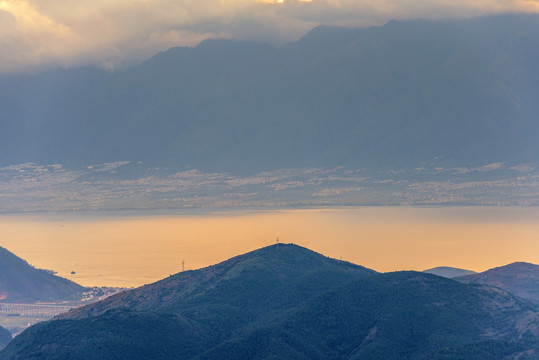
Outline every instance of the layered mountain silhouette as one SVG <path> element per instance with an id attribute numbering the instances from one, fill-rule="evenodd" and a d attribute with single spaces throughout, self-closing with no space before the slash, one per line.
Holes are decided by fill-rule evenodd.
<path id="1" fill-rule="evenodd" d="M 475 284 L 482 284 L 501 288 L 510 292 L 515 295 L 539 304 L 539 265 L 522 262 L 517 262 L 507 265 L 491 269 L 481 273 L 463 276 L 454 279 L 464 283 Z"/>
<path id="2" fill-rule="evenodd" d="M 85 288 L 67 279 L 54 275 L 49 271 L 35 268 L 22 259 L 18 257 L 4 248 L 0 247 L 0 296 L 3 302 L 28 302 L 74 300 L 80 300 Z"/>
<path id="3" fill-rule="evenodd" d="M 444 266 L 439 266 L 441 267 L 437 267 L 430 269 L 425 270 L 422 272 L 449 278 L 453 278 L 461 276 L 476 274 L 474 271 L 457 268 Z"/>
<path id="4" fill-rule="evenodd" d="M 496 162 L 512 164 L 535 163 L 539 157 L 537 114 L 539 110 L 539 15 L 505 15 L 464 20 L 414 21 L 392 21 L 383 26 L 351 29 L 318 27 L 296 42 L 280 47 L 257 43 L 207 39 L 194 48 L 174 48 L 159 54 L 139 66 L 121 72 L 111 73 L 91 68 L 60 69 L 33 75 L 0 77 L 0 166 L 29 162 L 78 166 L 121 160 L 141 161 L 146 164 L 182 168 L 189 166 L 202 170 L 253 171 L 290 167 L 341 165 L 365 168 L 403 168 L 435 163 L 441 166 L 478 166 Z"/>
<path id="5" fill-rule="evenodd" d="M 517 356 L 521 359 L 532 358 L 538 354 L 539 318 L 536 305 L 514 297 L 503 290 L 486 286 L 470 285 L 433 275 L 415 272 L 378 273 L 360 266 L 328 258 L 304 248 L 290 244 L 275 244 L 204 269 L 179 273 L 153 284 L 115 295 L 98 303 L 74 310 L 51 321 L 37 324 L 15 338 L 0 354 L 3 359 L 271 359 L 472 359 L 464 356 L 471 354 L 478 359 L 502 359 L 507 356 Z"/>

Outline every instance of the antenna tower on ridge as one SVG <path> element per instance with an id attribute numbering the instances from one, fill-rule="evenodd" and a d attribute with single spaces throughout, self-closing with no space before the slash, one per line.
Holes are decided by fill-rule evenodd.
<path id="1" fill-rule="evenodd" d="M 186 261 L 182 260 L 182 272 L 186 271 L 185 270 L 185 262 Z"/>

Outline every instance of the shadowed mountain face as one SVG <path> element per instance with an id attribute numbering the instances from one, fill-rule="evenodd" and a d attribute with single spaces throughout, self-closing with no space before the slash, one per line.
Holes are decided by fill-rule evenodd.
<path id="1" fill-rule="evenodd" d="M 102 314 L 112 309 L 127 309 L 135 311 L 169 311 L 176 312 L 187 304 L 211 304 L 229 311 L 242 312 L 247 309 L 257 315 L 270 313 L 296 306 L 298 302 L 360 277 L 376 274 L 373 270 L 349 263 L 332 259 L 295 245 L 279 244 L 264 248 L 230 259 L 222 263 L 199 270 L 179 273 L 155 283 L 130 291 L 120 293 L 103 301 L 80 309 L 76 309 L 62 316 L 67 319 L 78 319 Z"/>
<path id="2" fill-rule="evenodd" d="M 535 15 L 510 15 L 466 20 L 390 22 L 384 26 L 358 29 L 317 28 L 298 41 L 279 48 L 257 43 L 208 40 L 193 48 L 174 48 L 159 54 L 141 65 L 121 73 L 109 73 L 95 69 L 56 70 L 30 76 L 7 76 L 0 78 L 0 166 L 29 162 L 78 166 L 122 160 L 181 169 L 187 166 L 209 171 L 258 171 L 278 168 L 343 165 L 358 168 L 416 167 L 435 162 L 443 166 L 476 166 L 504 162 L 511 164 L 535 163 L 539 157 L 538 135 L 539 93 L 539 17 Z"/>
<path id="3" fill-rule="evenodd" d="M 382 274 L 348 263 L 330 259 L 295 245 L 279 244 L 249 253 L 208 268 L 176 274 L 159 282 L 117 295 L 98 303 L 74 310 L 52 321 L 33 326 L 15 339 L 0 355 L 2 359 L 197 359 L 273 359 L 457 359 L 460 354 L 470 351 L 482 359 L 493 358 L 486 355 L 493 351 L 501 357 L 527 351 L 533 355 L 537 348 L 536 338 L 539 333 L 539 319 L 535 305 L 516 299 L 500 289 L 473 286 L 431 275 L 414 272 Z"/>
<path id="4" fill-rule="evenodd" d="M 11 335 L 10 331 L 0 326 L 0 350 L 4 348 L 12 339 L 12 335 Z"/>
<path id="5" fill-rule="evenodd" d="M 24 260 L 13 254 L 6 249 L 0 247 L 0 296 L 3 302 L 28 302 L 49 301 L 72 300 L 80 300 L 85 288 L 69 280 L 53 275 L 49 271 L 35 268 L 31 266 Z"/>
<path id="6" fill-rule="evenodd" d="M 498 287 L 520 297 L 539 304 L 539 265 L 522 262 L 517 262 L 503 266 L 491 269 L 481 273 L 470 275 L 462 276 L 455 279 L 461 282 L 471 284 L 481 284 Z"/>
<path id="7" fill-rule="evenodd" d="M 456 278 L 454 277 L 469 275 L 476 274 L 476 272 L 468 270 L 458 268 L 442 266 L 430 269 L 425 270 L 422 272 L 431 274 L 448 278 Z"/>

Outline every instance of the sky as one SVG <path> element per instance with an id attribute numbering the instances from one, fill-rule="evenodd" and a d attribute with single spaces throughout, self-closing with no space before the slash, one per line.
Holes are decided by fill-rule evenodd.
<path id="1" fill-rule="evenodd" d="M 513 12 L 539 12 L 539 1 L 531 0 L 354 0 L 97 0 L 93 1 L 53 0 L 0 0 L 0 74 L 37 71 L 53 67 L 69 67 L 85 65 L 95 65 L 112 70 L 133 65 L 173 46 L 194 46 L 206 38 L 227 38 L 270 42 L 277 45 L 296 40 L 318 25 L 355 26 L 381 25 L 392 19 L 466 17 Z"/>

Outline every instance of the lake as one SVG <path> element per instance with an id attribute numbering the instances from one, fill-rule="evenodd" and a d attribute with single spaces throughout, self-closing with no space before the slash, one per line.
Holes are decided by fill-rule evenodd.
<path id="1" fill-rule="evenodd" d="M 55 270 L 60 275 L 86 286 L 137 286 L 155 281 L 182 270 L 182 261 L 186 271 L 211 265 L 236 255 L 275 243 L 278 237 L 280 242 L 298 244 L 328 256 L 349 261 L 383 272 L 401 270 L 422 270 L 437 266 L 452 266 L 479 271 L 517 261 L 539 263 L 539 207 L 356 207 L 332 209 L 251 211 L 217 211 L 201 213 L 163 213 L 141 214 L 134 212 L 115 212 L 0 215 L 0 244 L 36 267 Z"/>

